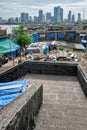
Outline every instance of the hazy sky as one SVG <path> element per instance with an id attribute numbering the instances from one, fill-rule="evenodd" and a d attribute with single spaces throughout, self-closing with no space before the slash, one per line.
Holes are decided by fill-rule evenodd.
<path id="1" fill-rule="evenodd" d="M 76 15 L 79 11 L 81 14 L 83 19 L 84 16 L 86 18 L 87 16 L 87 0 L 0 0 L 0 17 L 3 17 L 4 19 L 10 17 L 20 17 L 20 13 L 23 12 L 27 12 L 30 14 L 28 15 L 34 16 L 34 15 L 38 16 L 38 10 L 41 9 L 43 10 L 44 14 L 47 12 L 51 12 L 53 15 L 53 8 L 57 6 L 61 6 L 64 10 L 64 17 L 67 17 L 68 11 L 70 10 Z M 84 15 L 83 14 L 84 12 Z"/>

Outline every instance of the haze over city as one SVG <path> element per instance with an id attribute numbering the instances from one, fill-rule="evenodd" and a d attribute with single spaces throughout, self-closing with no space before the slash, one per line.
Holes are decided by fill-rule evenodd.
<path id="1" fill-rule="evenodd" d="M 5 18 L 14 17 L 20 16 L 21 11 L 22 12 L 26 12 L 30 14 L 29 15 L 33 16 L 36 15 L 37 17 L 38 13 L 38 10 L 42 9 L 45 15 L 46 12 L 51 12 L 53 15 L 53 8 L 56 6 L 61 6 L 64 10 L 64 16 L 66 19 L 69 10 L 70 10 L 75 14 L 79 13 L 77 12 L 81 13 L 82 17 L 84 17 L 85 20 L 87 16 L 86 17 L 87 13 L 86 15 L 87 7 L 87 0 L 61 0 L 63 1 L 59 0 L 43 0 L 45 1 L 39 0 L 31 0 L 33 1 L 27 0 L 22 1 L 20 0 L 11 0 L 13 1 L 7 0 L 9 1 L 5 0 L 0 0 L 0 17 L 3 17 L 5 20 Z"/>

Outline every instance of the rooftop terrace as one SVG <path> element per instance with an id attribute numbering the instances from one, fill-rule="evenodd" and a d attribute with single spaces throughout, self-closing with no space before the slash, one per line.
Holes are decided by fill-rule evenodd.
<path id="1" fill-rule="evenodd" d="M 32 86 L 26 92 L 13 102 L 2 109 L 1 108 L 0 115 L 0 121 L 1 119 L 0 126 L 0 130 L 28 130 L 26 129 L 31 130 L 31 123 L 32 115 L 35 116 L 37 115 L 39 111 L 39 114 L 36 120 L 36 126 L 35 130 L 83 130 L 87 130 L 87 78 L 87 73 L 85 73 L 81 66 L 77 63 L 67 63 L 69 62 L 64 63 L 60 62 L 61 63 L 47 62 L 30 61 L 26 61 L 12 68 L 7 71 L 0 74 L 0 82 L 6 82 L 16 80 L 25 79 L 29 79 L 31 83 Z M 41 86 L 43 86 L 43 90 L 42 88 Z M 39 110 L 41 105 L 41 109 Z"/>
<path id="2" fill-rule="evenodd" d="M 33 81 L 35 83 L 43 83 L 43 103 L 41 108 L 36 122 L 36 126 L 35 130 L 87 130 L 87 101 L 86 97 L 85 97 L 78 80 L 76 77 L 72 76 L 62 76 L 44 75 L 34 74 L 31 74 L 24 76 L 23 79 L 29 79 Z"/>

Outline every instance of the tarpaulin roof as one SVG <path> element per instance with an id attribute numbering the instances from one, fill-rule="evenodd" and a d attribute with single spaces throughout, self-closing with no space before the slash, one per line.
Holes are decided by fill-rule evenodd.
<path id="1" fill-rule="evenodd" d="M 0 108 L 4 107 L 6 105 L 11 102 L 16 98 L 22 94 L 29 83 L 29 80 L 22 80 L 18 81 L 13 81 L 5 83 L 0 83 Z"/>
<path id="2" fill-rule="evenodd" d="M 16 44 L 11 40 L 7 38 L 3 38 L 1 39 L 0 40 L 0 54 L 4 54 L 10 52 L 12 52 L 20 48 L 20 46 Z"/>

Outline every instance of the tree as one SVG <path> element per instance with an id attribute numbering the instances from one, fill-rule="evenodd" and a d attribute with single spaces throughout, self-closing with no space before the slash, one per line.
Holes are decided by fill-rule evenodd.
<path id="1" fill-rule="evenodd" d="M 26 47 L 24 46 L 31 44 L 29 43 L 33 42 L 33 38 L 29 33 L 25 31 L 24 26 L 25 25 L 21 25 L 16 29 L 15 29 L 13 33 L 15 36 L 14 41 L 15 39 L 15 43 L 16 42 L 23 47 Z"/>

